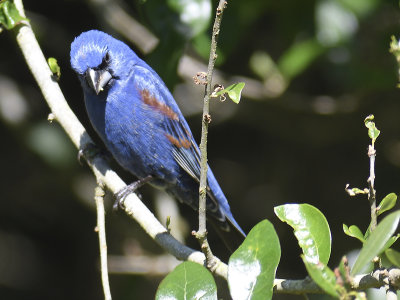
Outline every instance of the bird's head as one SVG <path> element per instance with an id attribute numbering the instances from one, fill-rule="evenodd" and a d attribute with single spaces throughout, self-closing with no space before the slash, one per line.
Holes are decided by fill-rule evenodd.
<path id="1" fill-rule="evenodd" d="M 84 88 L 88 89 L 98 94 L 104 90 L 111 88 L 116 80 L 127 77 L 132 70 L 132 66 L 140 60 L 133 51 L 126 45 L 122 42 L 101 31 L 92 30 L 83 33 L 76 38 L 71 45 L 70 59 L 72 68 L 77 74 Z"/>

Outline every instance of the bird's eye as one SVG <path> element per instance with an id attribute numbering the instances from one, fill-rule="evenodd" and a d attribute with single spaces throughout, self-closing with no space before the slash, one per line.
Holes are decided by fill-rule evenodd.
<path id="1" fill-rule="evenodd" d="M 103 60 L 106 64 L 109 64 L 111 60 L 111 58 L 109 52 L 106 52 L 106 53 Z"/>
<path id="2" fill-rule="evenodd" d="M 109 67 L 111 62 L 111 56 L 109 52 L 106 52 L 104 56 L 100 65 L 99 65 L 95 68 L 93 69 L 100 70 L 108 70 Z"/>

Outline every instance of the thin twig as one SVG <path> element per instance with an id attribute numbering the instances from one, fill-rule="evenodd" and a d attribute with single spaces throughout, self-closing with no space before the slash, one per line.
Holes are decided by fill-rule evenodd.
<path id="1" fill-rule="evenodd" d="M 105 221 L 104 198 L 105 194 L 102 183 L 98 183 L 98 185 L 95 189 L 95 195 L 94 197 L 96 205 L 97 217 L 97 222 L 96 231 L 98 232 L 99 238 L 100 261 L 102 282 L 105 300 L 112 300 L 109 282 L 108 271 L 107 248 L 105 226 Z"/>
<path id="2" fill-rule="evenodd" d="M 226 0 L 220 0 L 216 11 L 216 15 L 213 27 L 210 54 L 207 73 L 203 108 L 201 141 L 200 145 L 201 157 L 201 170 L 199 192 L 199 228 L 196 236 L 206 257 L 207 262 L 207 266 L 212 268 L 216 264 L 213 261 L 213 255 L 207 239 L 206 216 L 206 206 L 207 184 L 207 171 L 208 167 L 207 162 L 207 144 L 208 126 L 211 120 L 209 112 L 209 101 L 211 93 L 212 77 L 214 67 L 217 56 L 216 52 L 217 46 L 217 42 L 220 31 L 220 26 L 224 9 L 227 5 Z"/>
<path id="3" fill-rule="evenodd" d="M 372 143 L 368 148 L 368 155 L 370 159 L 370 173 L 369 177 L 367 181 L 369 185 L 369 189 L 368 198 L 370 203 L 371 217 L 371 225 L 370 229 L 371 231 L 375 230 L 375 229 L 377 225 L 377 220 L 376 199 L 376 192 L 374 188 L 375 176 L 375 163 L 376 151 L 374 147 L 374 143 Z"/>

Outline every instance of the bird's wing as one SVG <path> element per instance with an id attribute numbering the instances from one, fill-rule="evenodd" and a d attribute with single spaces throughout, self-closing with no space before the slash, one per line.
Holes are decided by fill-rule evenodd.
<path id="1" fill-rule="evenodd" d="M 173 150 L 173 155 L 177 163 L 193 178 L 199 182 L 200 180 L 200 152 L 188 125 L 171 94 L 159 76 L 154 72 L 142 66 L 135 66 L 134 71 L 135 81 L 136 87 L 144 104 L 157 111 L 163 125 L 166 138 L 174 145 Z"/>
<path id="2" fill-rule="evenodd" d="M 143 102 L 154 110 L 158 111 L 163 125 L 165 137 L 174 145 L 173 150 L 172 149 L 174 158 L 184 171 L 190 175 L 195 181 L 200 182 L 200 151 L 198 145 L 194 140 L 192 134 L 188 125 L 171 94 L 163 82 L 157 74 L 150 69 L 138 66 L 135 66 L 135 83 L 141 98 Z M 220 209 L 220 203 L 208 186 L 207 191 L 208 198 L 207 205 L 207 210 L 213 213 L 215 218 L 223 222 L 225 221 L 225 214 Z M 210 178 L 211 169 L 208 174 L 208 178 Z M 218 185 L 214 178 L 215 184 Z"/>

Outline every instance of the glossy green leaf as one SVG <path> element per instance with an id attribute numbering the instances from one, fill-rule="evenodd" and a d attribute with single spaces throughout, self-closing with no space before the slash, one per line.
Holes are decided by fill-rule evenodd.
<path id="1" fill-rule="evenodd" d="M 331 235 L 329 226 L 327 221 L 323 214 L 318 209 L 311 205 L 307 204 L 286 204 L 274 208 L 275 214 L 284 222 L 288 223 L 294 229 L 294 233 L 305 256 L 308 261 L 315 263 L 321 262 L 325 264 L 328 263 L 331 251 Z"/>
<path id="2" fill-rule="evenodd" d="M 400 267 L 400 252 L 397 251 L 393 249 L 387 249 L 385 252 L 386 257 L 387 257 L 392 264 L 398 267 Z"/>
<path id="3" fill-rule="evenodd" d="M 336 281 L 336 277 L 333 271 L 328 267 L 324 264 L 320 262 L 316 264 L 310 261 L 302 254 L 302 258 L 305 265 L 308 273 L 315 283 L 328 294 L 336 298 L 339 298 L 339 294 L 337 291 Z"/>
<path id="4" fill-rule="evenodd" d="M 356 238 L 362 242 L 363 244 L 365 241 L 364 236 L 361 231 L 356 225 L 352 225 L 349 227 L 348 228 L 346 224 L 343 224 L 343 230 L 346 235 Z"/>
<path id="5" fill-rule="evenodd" d="M 377 208 L 377 212 L 378 216 L 384 212 L 385 212 L 391 209 L 396 205 L 397 199 L 397 195 L 394 193 L 390 193 L 382 200 Z"/>
<path id="6" fill-rule="evenodd" d="M 233 299 L 271 299 L 273 292 L 273 286 L 276 270 L 280 259 L 281 251 L 278 237 L 272 224 L 268 220 L 264 220 L 259 223 L 251 230 L 243 243 L 232 255 L 229 260 L 228 269 L 228 282 L 231 294 Z"/>
<path id="7" fill-rule="evenodd" d="M 205 267 L 195 263 L 186 261 L 177 266 L 173 271 L 164 278 L 157 289 L 156 300 L 191 299 L 212 300 L 217 299 L 217 294 L 216 285 L 212 275 Z"/>
<path id="8" fill-rule="evenodd" d="M 57 59 L 50 57 L 47 61 L 50 68 L 50 69 L 55 76 L 59 79 L 61 75 L 61 70 L 58 64 Z"/>
<path id="9" fill-rule="evenodd" d="M 9 30 L 13 28 L 17 25 L 23 20 L 27 20 L 28 19 L 21 17 L 13 1 L 9 0 L 2 1 L 0 1 L 0 25 L 4 26 L 5 28 Z"/>
<path id="10" fill-rule="evenodd" d="M 370 263 L 373 258 L 378 255 L 385 250 L 386 243 L 392 238 L 392 236 L 396 230 L 399 222 L 400 216 L 400 211 L 395 211 L 384 218 L 378 225 L 374 231 L 370 234 L 368 238 L 364 244 L 354 265 L 351 271 L 351 275 L 355 275 L 362 271 L 363 267 L 369 263 Z"/>
<path id="11" fill-rule="evenodd" d="M 364 121 L 365 125 L 368 129 L 368 134 L 372 141 L 372 144 L 374 144 L 380 133 L 380 130 L 377 129 L 375 125 L 374 119 L 374 115 L 370 115 L 366 117 Z"/>
<path id="12" fill-rule="evenodd" d="M 233 102 L 237 104 L 240 102 L 241 97 L 241 93 L 245 85 L 245 83 L 244 82 L 240 82 L 231 85 L 226 88 L 219 91 L 214 94 L 213 96 L 218 96 L 222 95 L 226 93 Z"/>

